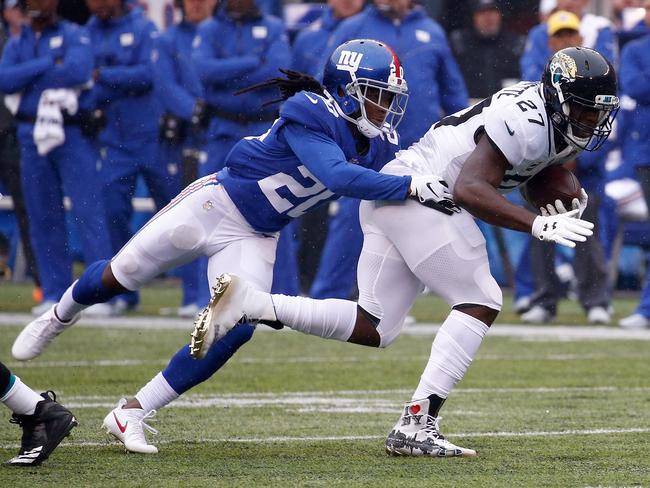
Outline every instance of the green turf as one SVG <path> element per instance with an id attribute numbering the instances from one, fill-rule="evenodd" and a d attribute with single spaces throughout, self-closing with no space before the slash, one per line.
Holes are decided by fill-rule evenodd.
<path id="1" fill-rule="evenodd" d="M 126 454 L 121 446 L 107 440 L 99 425 L 119 397 L 133 394 L 165 365 L 168 358 L 188 339 L 186 330 L 135 330 L 76 327 L 61 335 L 42 357 L 25 365 L 10 361 L 9 366 L 27 383 L 39 389 L 52 388 L 75 412 L 81 424 L 43 467 L 24 469 L 0 467 L 0 487 L 40 486 L 326 486 L 496 486 L 650 486 L 648 412 L 650 405 L 650 341 L 528 341 L 488 336 L 468 374 L 444 406 L 442 427 L 452 440 L 479 451 L 478 458 L 442 460 L 387 457 L 383 451 L 383 438 L 397 419 L 402 402 L 408 400 L 430 352 L 431 337 L 404 335 L 387 350 L 376 350 L 285 332 L 260 332 L 213 379 L 192 390 L 183 403 L 160 411 L 154 424 L 161 432 L 154 440 L 162 452 L 154 456 Z M 0 408 L 0 460 L 14 455 L 20 430 L 8 421 L 9 411 Z M 0 307 L 22 312 L 29 307 L 30 288 L 0 285 Z M 177 302 L 178 291 L 158 286 L 144 291 L 142 309 L 150 312 Z M 441 320 L 447 307 L 427 296 L 419 301 L 413 313 L 421 320 Z M 20 325 L 0 329 L 0 357 L 6 359 Z M 564 323 L 584 323 L 584 317 L 574 303 L 565 302 L 559 320 Z M 617 315 L 629 313 L 635 303 L 633 298 L 616 300 Z M 118 361 L 137 361 L 129 365 L 120 365 Z M 513 315 L 506 309 L 503 322 Z"/>
<path id="2" fill-rule="evenodd" d="M 648 432 L 592 433 L 596 429 L 647 429 L 650 398 L 650 368 L 647 342 L 524 342 L 506 338 L 487 338 L 467 376 L 445 406 L 444 430 L 455 440 L 480 452 L 478 458 L 449 460 L 389 458 L 382 452 L 383 437 L 397 419 L 401 402 L 408 399 L 429 353 L 429 339 L 405 335 L 387 350 L 375 350 L 308 337 L 295 333 L 260 332 L 217 376 L 194 390 L 188 398 L 196 402 L 214 400 L 214 406 L 178 406 L 158 413 L 160 455 L 152 456 L 126 454 L 120 446 L 108 442 L 99 428 L 103 417 L 120 395 L 130 395 L 158 371 L 188 334 L 182 331 L 140 331 L 80 328 L 62 334 L 43 357 L 27 365 L 9 364 L 28 384 L 40 388 L 53 387 L 72 407 L 81 422 L 70 441 L 56 451 L 44 467 L 28 469 L 0 468 L 0 486 L 68 485 L 73 486 L 402 486 L 426 484 L 448 486 L 649 486 L 648 456 L 650 441 Z M 19 428 L 4 421 L 0 422 L 0 447 L 17 443 Z M 1 329 L 0 350 L 7 351 L 19 327 Z M 569 430 L 580 431 L 572 435 L 502 436 L 506 433 L 557 432 Z M 120 366 L 99 361 L 140 360 L 138 365 Z M 342 436 L 370 437 L 357 440 L 317 439 Z M 0 458 L 9 458 L 16 449 L 2 448 Z"/>

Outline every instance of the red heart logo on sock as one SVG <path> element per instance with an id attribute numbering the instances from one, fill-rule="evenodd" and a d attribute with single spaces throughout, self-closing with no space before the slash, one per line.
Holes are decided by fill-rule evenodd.
<path id="1" fill-rule="evenodd" d="M 411 414 L 415 415 L 421 410 L 421 406 L 417 404 L 410 406 L 410 410 Z"/>

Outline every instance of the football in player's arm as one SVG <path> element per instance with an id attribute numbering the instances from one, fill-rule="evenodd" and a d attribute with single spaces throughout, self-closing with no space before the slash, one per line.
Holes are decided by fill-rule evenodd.
<path id="1" fill-rule="evenodd" d="M 506 200 L 502 194 L 516 189 L 546 167 L 565 163 L 584 150 L 596 150 L 608 137 L 618 106 L 616 76 L 612 65 L 596 51 L 584 48 L 570 48 L 558 52 L 548 61 L 541 83 L 522 82 L 436 123 L 418 142 L 396 156 L 381 172 L 395 175 L 437 173 L 453 188 L 454 201 L 465 210 L 448 215 L 411 202 L 361 202 L 360 216 L 365 241 L 358 265 L 359 303 L 342 300 L 317 300 L 264 293 L 237 275 L 222 275 L 220 292 L 212 305 L 216 337 L 233 326 L 244 316 L 249 320 L 280 324 L 313 335 L 377 347 L 387 347 L 400 333 L 404 320 L 419 293 L 425 286 L 449 303 L 451 310 L 433 341 L 431 354 L 417 387 L 387 439 L 385 448 L 390 454 L 443 457 L 476 455 L 474 450 L 454 445 L 440 434 L 438 412 L 454 385 L 463 378 L 483 339 L 502 307 L 502 294 L 490 271 L 484 239 L 474 220 L 474 216 L 492 224 L 529 233 L 538 238 L 572 247 L 592 234 L 592 224 L 580 219 L 587 198 L 575 198 L 569 211 L 563 207 L 539 216 Z"/>

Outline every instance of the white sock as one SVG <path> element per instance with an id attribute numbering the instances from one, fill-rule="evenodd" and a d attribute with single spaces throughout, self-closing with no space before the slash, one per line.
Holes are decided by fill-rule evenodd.
<path id="1" fill-rule="evenodd" d="M 84 305 L 76 302 L 73 298 L 72 291 L 78 280 L 77 280 L 67 289 L 58 303 L 55 308 L 55 314 L 58 319 L 63 322 L 67 322 L 73 319 L 75 316 L 88 307 L 88 305 Z"/>
<path id="2" fill-rule="evenodd" d="M 344 341 L 349 339 L 353 331 L 356 320 L 357 308 L 356 302 L 338 299 L 319 300 L 302 297 L 297 297 L 273 294 L 272 298 L 277 318 L 281 323 L 293 329 L 307 334 Z"/>
<path id="3" fill-rule="evenodd" d="M 134 397 L 139 401 L 145 413 L 151 410 L 158 410 L 171 402 L 180 396 L 169 384 L 161 372 L 160 372 L 143 387 L 138 392 Z"/>
<path id="4" fill-rule="evenodd" d="M 43 397 L 22 382 L 19 377 L 15 376 L 14 384 L 4 397 L 0 398 L 0 401 L 4 403 L 12 412 L 18 415 L 30 415 L 34 414 L 37 403 L 44 400 Z"/>
<path id="5" fill-rule="evenodd" d="M 447 398 L 450 392 L 457 382 L 461 380 L 477 352 L 483 339 L 489 328 L 486 324 L 475 318 L 456 310 L 452 311 L 440 328 L 433 342 L 430 357 L 422 375 L 418 386 L 413 395 L 412 400 L 427 398 L 430 394 L 434 394 L 442 398 Z"/>

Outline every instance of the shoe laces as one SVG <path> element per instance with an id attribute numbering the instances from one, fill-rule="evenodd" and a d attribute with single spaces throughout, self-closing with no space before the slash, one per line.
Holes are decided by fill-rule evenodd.
<path id="1" fill-rule="evenodd" d="M 422 430 L 428 435 L 430 435 L 435 438 L 445 440 L 444 436 L 440 432 L 440 427 L 439 425 L 442 417 L 434 417 L 430 415 L 426 415 L 425 426 Z"/>
<path id="2" fill-rule="evenodd" d="M 9 418 L 9 422 L 13 424 L 17 424 L 21 428 L 25 426 L 26 420 L 26 416 L 22 415 L 19 415 L 14 413 L 10 419 Z"/>
<path id="3" fill-rule="evenodd" d="M 151 421 L 155 421 L 154 418 L 157 414 L 157 410 L 153 409 L 152 409 L 145 414 L 139 422 L 141 426 L 152 434 L 154 435 L 158 435 L 159 431 L 156 429 L 152 427 L 147 423 L 144 421 L 148 420 Z"/>

